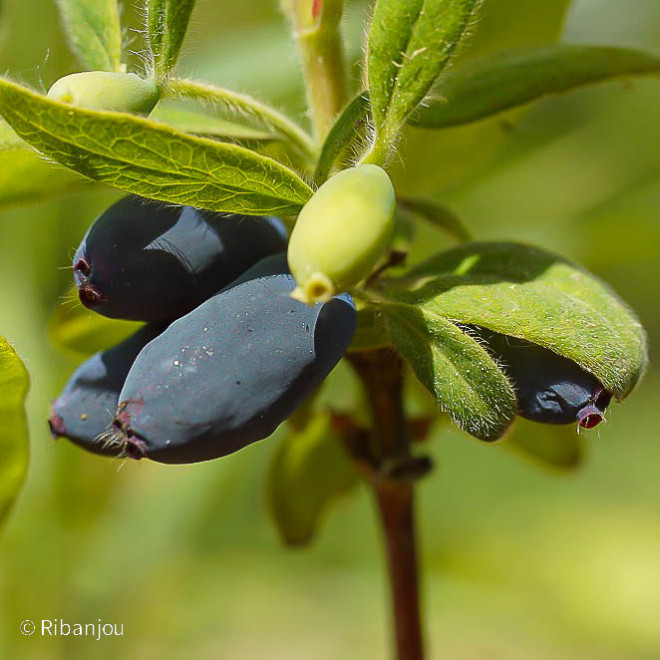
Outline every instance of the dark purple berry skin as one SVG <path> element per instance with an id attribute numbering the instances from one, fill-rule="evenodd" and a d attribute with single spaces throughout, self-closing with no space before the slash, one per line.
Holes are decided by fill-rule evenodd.
<path id="1" fill-rule="evenodd" d="M 170 321 L 187 313 L 227 285 L 264 257 L 286 251 L 286 230 L 281 220 L 274 218 L 223 215 L 186 206 L 169 205 L 133 196 L 122 198 L 108 209 L 94 222 L 81 242 L 73 261 L 74 276 L 82 304 L 104 316 L 148 322 Z"/>
<path id="2" fill-rule="evenodd" d="M 141 352 L 132 367 L 120 396 L 120 404 L 114 426 L 127 454 L 135 458 L 147 457 L 163 463 L 191 463 L 224 456 L 271 435 L 321 383 L 345 353 L 355 331 L 356 313 L 352 299 L 346 293 L 326 303 L 308 306 L 289 297 L 296 284 L 287 267 L 285 255 L 266 259 L 232 285 L 177 321 Z"/>
<path id="3" fill-rule="evenodd" d="M 118 455 L 121 451 L 121 447 L 106 443 L 107 438 L 100 437 L 109 430 L 118 402 L 120 392 L 130 368 L 138 354 L 146 344 L 163 331 L 165 325 L 149 325 L 140 329 L 133 335 L 118 345 L 110 349 L 96 354 L 80 365 L 71 377 L 64 390 L 57 400 L 53 402 L 49 422 L 51 432 L 54 437 L 65 437 L 90 452 L 103 455 Z"/>
<path id="4" fill-rule="evenodd" d="M 611 394 L 605 390 L 599 381 L 572 361 L 549 350 L 524 340 L 492 332 L 483 328 L 469 326 L 471 334 L 482 340 L 513 384 L 517 397 L 519 415 L 531 420 L 549 424 L 561 424 L 576 423 L 585 428 L 593 428 L 604 420 L 604 412 L 611 400 Z"/>

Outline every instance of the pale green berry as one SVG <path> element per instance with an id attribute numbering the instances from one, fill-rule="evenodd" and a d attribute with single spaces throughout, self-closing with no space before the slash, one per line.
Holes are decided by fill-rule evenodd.
<path id="1" fill-rule="evenodd" d="M 288 252 L 289 267 L 298 285 L 292 296 L 308 304 L 327 301 L 334 295 L 358 283 L 368 275 L 384 252 L 392 237 L 396 204 L 395 194 L 390 178 L 382 168 L 371 164 L 364 164 L 340 172 L 324 183 L 302 209 L 291 235 Z"/>
<path id="2" fill-rule="evenodd" d="M 95 71 L 74 74 L 63 77 L 54 83 L 47 94 L 49 98 L 81 107 L 95 110 L 116 111 L 137 114 L 148 115 L 159 100 L 159 90 L 154 81 L 144 79 L 133 73 L 121 73 Z"/>

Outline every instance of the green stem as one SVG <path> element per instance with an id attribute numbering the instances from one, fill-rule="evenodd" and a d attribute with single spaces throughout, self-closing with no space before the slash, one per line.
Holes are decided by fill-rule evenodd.
<path id="1" fill-rule="evenodd" d="M 381 138 L 377 135 L 369 151 L 361 159 L 360 164 L 374 164 L 383 167 L 387 164 L 393 150 L 393 146 L 394 140 Z"/>
<path id="2" fill-rule="evenodd" d="M 344 48 L 340 30 L 340 22 L 343 10 L 343 0 L 282 0 L 283 10 L 289 17 L 300 54 L 307 94 L 308 104 L 314 129 L 314 134 L 318 144 L 322 143 L 334 120 L 347 101 L 347 81 Z"/>

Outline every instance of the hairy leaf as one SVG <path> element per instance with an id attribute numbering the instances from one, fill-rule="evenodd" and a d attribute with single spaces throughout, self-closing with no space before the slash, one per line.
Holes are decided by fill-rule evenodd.
<path id="1" fill-rule="evenodd" d="M 329 414 L 318 414 L 299 433 L 291 430 L 280 445 L 271 463 L 267 484 L 268 504 L 277 528 L 283 539 L 288 545 L 304 545 L 312 540 L 318 528 L 321 518 L 327 509 L 335 500 L 356 485 L 359 479 L 357 471 L 341 444 L 339 438 L 332 432 Z"/>
<path id="2" fill-rule="evenodd" d="M 580 467 L 584 459 L 584 444 L 576 429 L 576 425 L 560 425 L 542 424 L 519 418 L 500 445 L 544 467 L 565 471 Z"/>
<path id="3" fill-rule="evenodd" d="M 361 154 L 360 150 L 366 146 L 368 128 L 370 120 L 370 109 L 369 96 L 367 92 L 362 92 L 352 99 L 335 121 L 324 142 L 315 173 L 314 178 L 318 186 L 324 182 L 329 176 L 333 168 L 346 168 L 350 163 L 351 159 L 357 160 Z"/>
<path id="4" fill-rule="evenodd" d="M 148 42 L 153 61 L 153 66 L 158 80 L 162 80 L 174 67 L 178 59 L 183 41 L 187 30 L 191 14 L 195 4 L 195 0 L 146 0 Z"/>
<path id="5" fill-rule="evenodd" d="M 66 295 L 67 300 L 55 309 L 50 319 L 49 332 L 51 340 L 56 347 L 68 350 L 79 354 L 90 355 L 118 344 L 140 328 L 141 323 L 107 318 L 92 312 L 84 307 L 76 300 L 77 296 L 76 290 L 73 286 Z"/>
<path id="6" fill-rule="evenodd" d="M 24 405 L 29 387 L 29 378 L 25 368 L 12 347 L 0 335 L 0 522 L 5 519 L 24 481 L 27 469 L 29 452 L 27 424 Z"/>
<path id="7" fill-rule="evenodd" d="M 390 281 L 387 295 L 456 322 L 476 324 L 503 334 L 521 338 L 549 349 L 572 360 L 594 376 L 620 400 L 631 391 L 643 372 L 647 361 L 646 337 L 642 327 L 633 313 L 617 295 L 596 277 L 561 257 L 535 247 L 513 243 L 469 243 L 437 255 L 413 269 L 406 277 Z"/>
<path id="8" fill-rule="evenodd" d="M 513 420 L 516 412 L 516 399 L 512 386 L 486 351 L 473 339 L 440 315 L 412 305 L 390 303 L 381 305 L 390 335 L 396 348 L 410 364 L 417 377 L 435 398 L 443 410 L 449 414 L 458 426 L 475 437 L 488 441 L 494 441 L 501 437 Z"/>
<path id="9" fill-rule="evenodd" d="M 254 215 L 296 213 L 311 195 L 311 190 L 293 171 L 275 161 L 239 146 L 187 135 L 160 123 L 123 113 L 103 112 L 77 108 L 52 100 L 6 80 L 0 80 L 0 112 L 16 132 L 27 142 L 44 155 L 90 178 L 145 197 L 181 204 L 187 204 L 222 212 L 234 212 Z"/>
<path id="10" fill-rule="evenodd" d="M 56 0 L 58 4 L 70 43 L 81 64 L 89 70 L 98 71 L 122 71 L 122 36 L 119 12 L 117 0 Z"/>
<path id="11" fill-rule="evenodd" d="M 377 131 L 376 139 L 389 143 L 393 141 L 403 123 L 427 94 L 438 76 L 450 60 L 479 4 L 478 0 L 378 0 L 375 7 L 369 35 L 368 54 L 368 66 L 369 84 L 375 126 Z"/>
<path id="12" fill-rule="evenodd" d="M 539 48 L 507 51 L 469 62 L 454 69 L 438 87 L 438 96 L 420 108 L 411 118 L 411 124 L 427 128 L 440 128 L 473 122 L 498 113 L 536 100 L 546 95 L 566 92 L 581 86 L 629 76 L 660 73 L 660 57 L 632 49 L 568 45 L 556 45 Z"/>

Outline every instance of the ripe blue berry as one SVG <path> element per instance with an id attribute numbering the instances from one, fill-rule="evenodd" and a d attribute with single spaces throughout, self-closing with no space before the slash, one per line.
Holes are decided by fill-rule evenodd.
<path id="1" fill-rule="evenodd" d="M 186 314 L 239 276 L 264 257 L 286 251 L 286 231 L 280 219 L 231 215 L 226 216 L 185 206 L 170 205 L 130 196 L 115 203 L 92 224 L 78 249 L 73 262 L 74 275 L 82 305 L 108 317 L 152 322 L 172 320 Z"/>
<path id="2" fill-rule="evenodd" d="M 104 455 L 118 455 L 121 448 L 109 442 L 104 436 L 110 427 L 118 402 L 120 392 L 130 368 L 138 354 L 146 344 L 157 336 L 165 327 L 160 325 L 149 325 L 140 329 L 133 335 L 118 345 L 108 350 L 96 354 L 80 365 L 71 377 L 64 390 L 57 400 L 53 402 L 49 422 L 51 432 L 54 437 L 64 437 L 93 453 Z"/>
<path id="3" fill-rule="evenodd" d="M 192 312 L 176 321 L 161 335 L 142 350 L 130 371 L 120 397 L 120 404 L 114 426 L 126 453 L 135 458 L 147 457 L 163 463 L 190 463 L 224 456 L 269 436 L 316 389 L 345 353 L 355 331 L 357 313 L 349 295 L 337 296 L 326 303 L 309 306 L 291 298 L 296 282 L 288 272 L 285 255 L 266 259 L 226 289 L 208 300 Z"/>
<path id="4" fill-rule="evenodd" d="M 593 428 L 604 420 L 604 412 L 611 400 L 611 394 L 607 392 L 599 381 L 572 361 L 549 350 L 524 340 L 492 332 L 483 328 L 468 326 L 470 333 L 481 340 L 498 361 L 501 367 L 513 384 L 517 395 L 518 411 L 521 416 L 534 421 L 551 424 L 566 424 L 574 422 L 585 428 Z"/>

